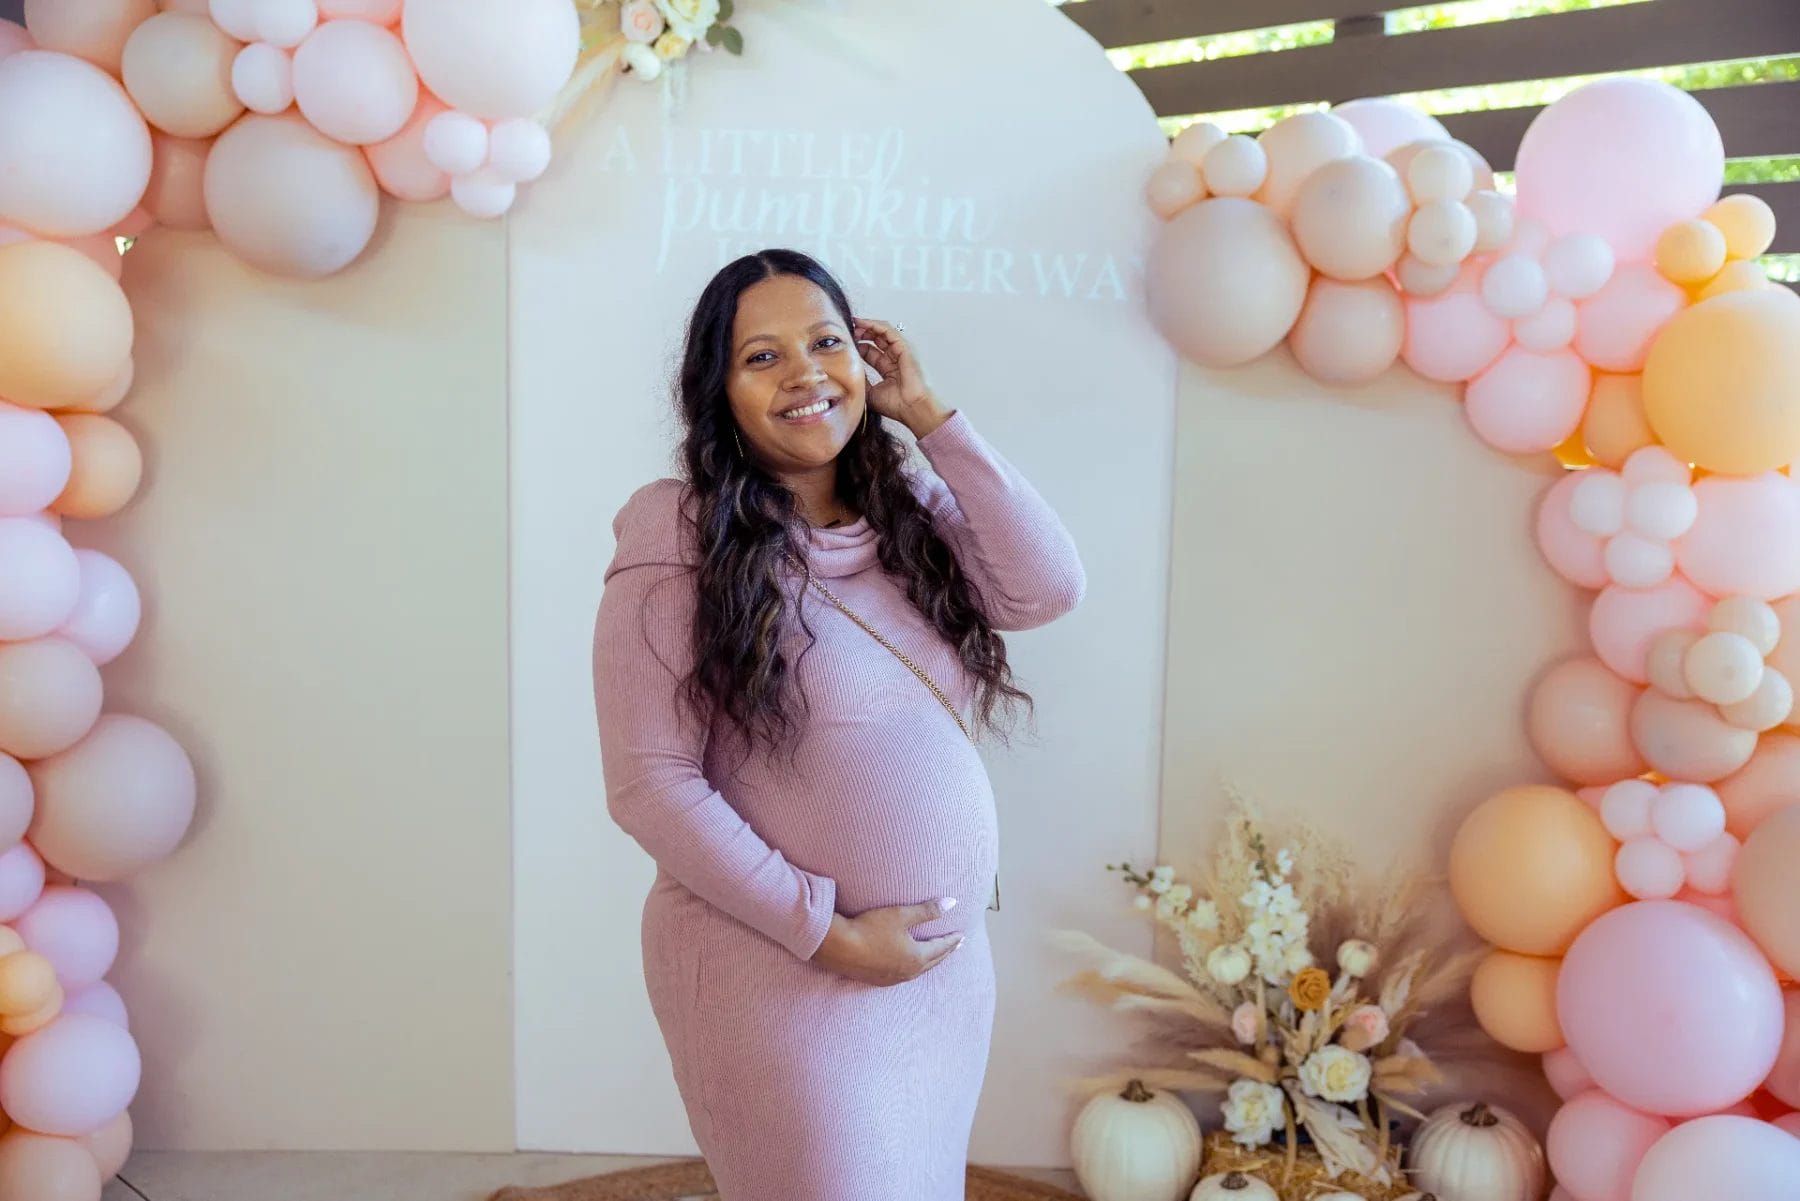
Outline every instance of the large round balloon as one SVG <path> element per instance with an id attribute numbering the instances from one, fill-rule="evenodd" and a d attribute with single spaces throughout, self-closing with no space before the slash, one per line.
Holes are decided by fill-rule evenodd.
<path id="1" fill-rule="evenodd" d="M 1784 287 L 1725 294 L 1693 306 L 1671 320 L 1651 348 L 1644 370 L 1643 389 L 1646 414 L 1657 435 L 1676 455 L 1703 468 L 1726 475 L 1746 476 L 1782 468 L 1800 456 L 1800 297 Z"/>
<path id="2" fill-rule="evenodd" d="M 301 45 L 293 57 L 293 89 L 300 110 L 315 127 L 335 140 L 360 145 L 379 143 L 397 135 L 414 113 L 419 94 L 418 79 L 401 39 L 383 27 L 364 21 L 338 20 L 321 25 Z"/>
<path id="3" fill-rule="evenodd" d="M 1284 118 L 1259 134 L 1257 139 L 1268 160 L 1268 169 L 1263 183 L 1253 198 L 1284 215 L 1288 214 L 1297 192 L 1310 175 L 1327 163 L 1362 152 L 1361 140 L 1354 128 L 1340 117 L 1327 112 L 1308 111 Z"/>
<path id="4" fill-rule="evenodd" d="M 1527 730 L 1534 749 L 1559 776 L 1581 785 L 1604 785 L 1642 773 L 1646 763 L 1631 736 L 1632 713 L 1641 690 L 1610 671 L 1596 658 L 1578 658 L 1554 665 L 1536 685 L 1528 703 Z"/>
<path id="5" fill-rule="evenodd" d="M 15 404 L 36 408 L 61 408 L 83 403 L 106 389 L 129 364 L 134 334 L 132 313 L 118 282 L 80 251 L 54 242 L 26 241 L 0 247 L 0 394 Z M 4 188 L 5 170 L 0 165 L 0 188 Z M 0 123 L 7 118 L 0 107 Z"/>
<path id="6" fill-rule="evenodd" d="M 21 641 L 52 633 L 72 615 L 79 596 L 80 566 L 76 553 L 60 533 L 26 517 L 0 518 L 0 616 L 0 641 Z"/>
<path id="7" fill-rule="evenodd" d="M 40 48 L 64 53 L 84 59 L 116 75 L 120 70 L 123 51 L 132 32 L 155 14 L 157 7 L 153 0 L 26 0 L 23 6 L 26 25 Z"/>
<path id="8" fill-rule="evenodd" d="M 120 880 L 167 855 L 178 846 L 192 820 L 196 801 L 196 781 L 191 761 L 177 742 L 156 724 L 135 716 L 108 714 L 96 724 L 88 737 L 64 753 L 30 766 L 39 804 L 29 837 L 51 864 L 75 878 L 104 882 Z"/>
<path id="9" fill-rule="evenodd" d="M 1751 940 L 1730 923 L 1698 907 L 1679 901 L 1642 901 L 1606 913 L 1580 934 L 1565 956 L 1558 987 L 1558 1014 L 1569 1045 L 1601 1089 L 1625 1104 L 1646 1113 L 1685 1117 L 1716 1112 L 1749 1096 L 1770 1073 L 1780 1048 L 1784 1021 L 1783 999 L 1773 971 Z"/>
<path id="10" fill-rule="evenodd" d="M 1614 879 L 1612 863 L 1616 845 L 1593 808 L 1568 791 L 1551 787 L 1520 787 L 1497 794 L 1474 809 L 1462 823 L 1452 845 L 1449 870 L 1453 895 L 1465 919 L 1480 936 L 1502 949 L 1529 956 L 1559 956 L 1585 926 L 1626 899 Z"/>
<path id="11" fill-rule="evenodd" d="M 0 1196 L 30 1198 L 34 1201 L 101 1201 L 103 1183 L 95 1159 L 80 1141 L 35 1133 L 22 1129 L 14 1129 L 0 1136 Z"/>
<path id="12" fill-rule="evenodd" d="M 48 757 L 75 745 L 94 726 L 102 705 L 102 683 L 98 668 L 81 648 L 64 639 L 48 637 L 25 642 L 0 643 L 0 750 L 24 761 Z"/>
<path id="13" fill-rule="evenodd" d="M 19 1125 L 44 1134 L 78 1137 L 96 1132 L 117 1118 L 135 1097 L 141 1076 L 141 1058 L 131 1034 L 105 1019 L 79 1013 L 63 1016 L 41 1030 L 18 1041 L 0 1062 L 0 1105 Z"/>
<path id="14" fill-rule="evenodd" d="M 1382 277 L 1347 283 L 1321 276 L 1313 281 L 1304 309 L 1288 341 L 1298 363 L 1314 379 L 1337 386 L 1354 386 L 1373 382 L 1397 361 L 1404 337 L 1405 311 L 1395 287 Z"/>
<path id="15" fill-rule="evenodd" d="M 47 888 L 35 904 L 12 924 L 29 949 L 44 956 L 55 968 L 58 981 L 65 990 L 79 990 L 100 982 L 113 966 L 119 948 L 120 934 L 116 918 L 104 900 L 88 889 L 58 884 Z"/>
<path id="16" fill-rule="evenodd" d="M 151 152 L 148 127 L 122 86 L 102 69 L 80 59 L 48 50 L 20 51 L 0 61 L 0 219 L 47 237 L 75 237 L 104 232 L 122 220 L 137 206 L 149 178 Z"/>
<path id="17" fill-rule="evenodd" d="M 1679 1126 L 1659 1140 L 1640 1163 L 1628 1201 L 1696 1201 L 1700 1198 L 1738 1199 L 1790 1197 L 1800 1176 L 1800 1139 L 1773 1124 L 1742 1116 L 1708 1116 Z"/>
<path id="18" fill-rule="evenodd" d="M 1241 366 L 1277 347 L 1295 325 L 1305 303 L 1311 274 L 1281 219 L 1264 206 L 1244 198 L 1222 197 L 1199 202 L 1162 226 L 1151 253 L 1146 283 L 1151 314 L 1167 339 L 1190 361 L 1210 367 Z"/>
<path id="19" fill-rule="evenodd" d="M 1716 790 L 1726 809 L 1729 832 L 1741 840 L 1746 838 L 1767 818 L 1787 806 L 1800 805 L 1800 738 L 1784 731 L 1764 735 L 1750 761 L 1740 771 L 1717 783 Z M 1800 679 L 1799 673 L 1790 678 Z"/>
<path id="20" fill-rule="evenodd" d="M 1598 1090 L 1589 1090 L 1571 1099 L 1558 1111 L 1549 1128 L 1545 1144 L 1549 1162 L 1558 1182 L 1575 1196 L 1610 1201 L 1627 1197 L 1638 1167 L 1646 1154 L 1671 1127 L 1668 1119 L 1636 1111 Z"/>
<path id="21" fill-rule="evenodd" d="M 244 110 L 233 90 L 230 71 L 240 46 L 206 17 L 169 11 L 152 17 L 134 32 L 126 48 L 123 67 L 124 85 L 148 121 L 158 129 L 179 137 L 202 138 L 218 134 Z"/>
<path id="22" fill-rule="evenodd" d="M 1704 591 L 1718 598 L 1741 595 L 1772 601 L 1800 592 L 1800 483 L 1777 471 L 1744 478 L 1708 475 L 1692 486 L 1699 509 L 1695 523 L 1675 545 L 1680 571 Z"/>
<path id="23" fill-rule="evenodd" d="M 1307 260 L 1327 276 L 1344 281 L 1371 279 L 1391 269 L 1405 251 L 1410 204 L 1404 183 L 1390 165 L 1370 156 L 1354 155 L 1328 163 L 1314 171 L 1300 186 L 1293 201 L 1291 219 L 1297 244 Z"/>
<path id="24" fill-rule="evenodd" d="M 379 210 L 379 189 L 360 150 L 331 140 L 293 112 L 277 116 L 247 115 L 218 138 L 206 162 L 204 180 L 206 207 L 212 226 L 228 248 L 258 268 L 275 274 L 318 278 L 341 270 L 360 254 L 372 238 Z"/>
<path id="25" fill-rule="evenodd" d="M 1800 861 L 1800 806 L 1791 804 L 1765 818 L 1751 833 L 1737 857 L 1733 875 L 1733 889 L 1744 928 L 1757 940 L 1774 964 L 1790 977 L 1800 977 L 1800 877 L 1795 874 Z"/>
<path id="26" fill-rule="evenodd" d="M 1381 159 L 1405 145 L 1422 141 L 1449 140 L 1449 132 L 1437 119 L 1415 108 L 1387 98 L 1363 98 L 1337 105 L 1328 111 L 1357 130 L 1367 154 Z"/>
<path id="27" fill-rule="evenodd" d="M 407 0 L 401 21 L 406 45 L 424 83 L 449 106 L 477 117 L 494 119 L 531 116 L 552 99 L 570 78 L 580 51 L 581 32 L 576 8 L 564 0 Z M 674 0 L 670 6 L 677 11 L 700 9 L 696 0 Z M 689 32 L 690 40 L 698 40 L 698 33 Z"/>
<path id="28" fill-rule="evenodd" d="M 1521 214 L 1544 222 L 1553 236 L 1594 232 L 1609 241 L 1620 261 L 1649 260 L 1661 233 L 1673 223 L 1700 215 L 1718 196 L 1725 158 L 1720 133 L 1702 105 L 1682 90 L 1660 82 L 1637 78 L 1610 78 L 1581 87 L 1545 108 L 1526 131 L 1516 158 L 1518 208 Z"/>
<path id="29" fill-rule="evenodd" d="M 1631 738 L 1650 767 L 1670 778 L 1690 782 L 1711 783 L 1725 779 L 1747 765 L 1757 745 L 1758 733 L 1730 724 L 1715 706 L 1699 700 L 1679 700 L 1650 689 L 1639 696 L 1633 706 L 1631 717 Z"/>
<path id="30" fill-rule="evenodd" d="M 1549 1053 L 1565 1046 L 1556 1015 L 1556 983 L 1559 965 L 1556 960 L 1495 950 L 1482 961 L 1470 983 L 1470 999 L 1476 1017 L 1485 1032 L 1504 1047 L 1528 1053 Z"/>

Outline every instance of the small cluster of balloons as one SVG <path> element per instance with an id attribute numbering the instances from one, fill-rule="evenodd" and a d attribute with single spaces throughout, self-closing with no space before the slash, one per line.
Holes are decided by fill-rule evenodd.
<path id="1" fill-rule="evenodd" d="M 116 236 L 137 236 L 153 226 L 214 231 L 227 248 L 262 271 L 297 277 L 327 276 L 353 263 L 373 239 L 383 194 L 414 203 L 450 196 L 471 217 L 497 217 L 512 208 L 519 185 L 540 177 L 551 159 L 550 136 L 536 118 L 568 83 L 580 50 L 579 16 L 567 0 L 287 0 L 27 0 L 24 28 L 0 21 L 0 223 L 27 234 L 105 251 Z"/>
<path id="2" fill-rule="evenodd" d="M 1573 91 L 1536 117 L 1519 148 L 1516 197 L 1497 194 L 1486 164 L 1429 118 L 1389 101 L 1363 101 L 1287 119 L 1252 140 L 1201 126 L 1178 137 L 1147 188 L 1162 225 L 1147 280 L 1153 318 L 1183 355 L 1210 368 L 1246 364 L 1285 343 L 1302 369 L 1328 385 L 1366 385 L 1400 361 L 1427 378 L 1458 384 L 1471 429 L 1503 453 L 1553 453 L 1569 471 L 1547 491 L 1537 514 L 1537 541 L 1553 570 L 1593 595 L 1590 654 L 1552 666 L 1526 704 L 1530 740 L 1560 784 L 1511 788 L 1479 804 L 1459 827 L 1450 858 L 1451 887 L 1466 922 L 1491 945 L 1470 986 L 1476 1019 L 1498 1043 L 1538 1055 L 1564 1102 L 1548 1138 L 1560 1201 L 1654 1201 L 1794 1195 L 1800 1169 L 1800 743 L 1792 683 L 1800 674 L 1800 486 L 1788 468 L 1800 458 L 1800 296 L 1771 284 L 1754 260 L 1772 245 L 1775 223 L 1765 203 L 1744 194 L 1720 199 L 1724 155 L 1717 128 L 1694 98 L 1659 82 L 1612 78 Z"/>

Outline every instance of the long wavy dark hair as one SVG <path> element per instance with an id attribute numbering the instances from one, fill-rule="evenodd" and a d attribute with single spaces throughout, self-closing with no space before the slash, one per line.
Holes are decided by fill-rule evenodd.
<path id="1" fill-rule="evenodd" d="M 791 571 L 784 572 L 784 561 L 804 562 L 809 529 L 791 490 L 742 452 L 725 385 L 733 358 L 733 332 L 740 296 L 754 284 L 780 275 L 803 277 L 825 291 L 849 331 L 854 329 L 852 308 L 842 286 L 819 262 L 797 251 L 772 249 L 738 259 L 721 270 L 703 290 L 689 324 L 676 397 L 684 426 L 682 456 L 693 497 L 698 546 L 693 670 L 686 683 L 687 699 L 698 714 L 714 706 L 741 732 L 757 742 L 793 749 L 806 700 L 794 685 L 794 667 L 781 647 L 789 626 Z M 1018 709 L 1032 710 L 1031 696 L 1015 685 L 1004 642 L 985 616 L 979 596 L 909 484 L 906 445 L 871 411 L 837 458 L 838 496 L 865 515 L 877 534 L 880 565 L 903 582 L 908 600 L 946 640 L 975 684 L 973 730 L 1005 740 Z M 811 649 L 812 630 L 800 621 Z"/>

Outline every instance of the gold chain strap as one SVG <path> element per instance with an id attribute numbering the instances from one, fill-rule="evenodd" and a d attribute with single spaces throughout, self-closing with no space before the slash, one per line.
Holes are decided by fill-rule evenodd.
<path id="1" fill-rule="evenodd" d="M 954 719 L 959 727 L 972 744 L 976 741 L 974 735 L 952 702 L 926 672 L 849 607 L 808 571 L 807 576 L 808 583 L 830 603 L 853 621 L 915 674 L 927 687 Z"/>

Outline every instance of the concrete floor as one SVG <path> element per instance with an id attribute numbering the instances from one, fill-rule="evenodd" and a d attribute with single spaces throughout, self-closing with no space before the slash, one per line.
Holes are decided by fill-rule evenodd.
<path id="1" fill-rule="evenodd" d="M 609 1171 L 643 1166 L 656 1161 L 605 1157 L 540 1154 L 486 1155 L 325 1153 L 144 1153 L 135 1154 L 119 1178 L 107 1186 L 102 1201 L 484 1201 L 494 1190 L 507 1185 L 546 1185 Z M 1018 1174 L 1075 1189 L 1068 1172 L 1022 1171 Z"/>

